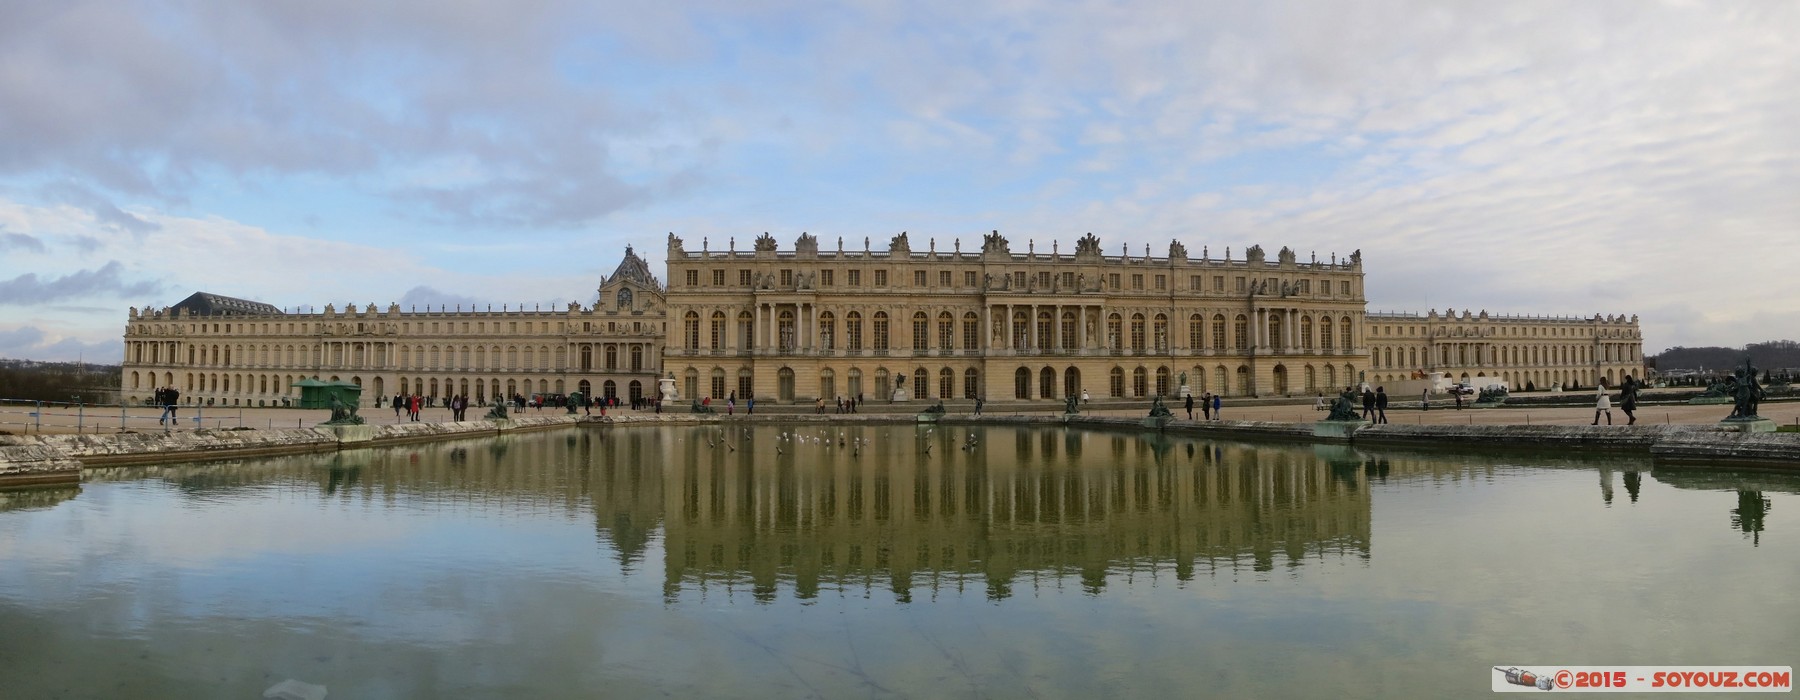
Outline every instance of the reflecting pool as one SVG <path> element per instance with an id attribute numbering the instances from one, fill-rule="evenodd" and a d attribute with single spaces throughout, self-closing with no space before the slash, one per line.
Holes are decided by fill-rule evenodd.
<path id="1" fill-rule="evenodd" d="M 1439 697 L 1487 694 L 1493 665 L 1793 665 L 1800 653 L 1800 476 L 1651 468 L 1648 462 L 1251 444 L 1120 433 L 990 427 L 760 426 L 584 429 L 303 457 L 93 471 L 81 486 L 0 493 L 0 697 L 254 698 L 285 678 L 327 686 L 331 698 L 716 697 Z"/>

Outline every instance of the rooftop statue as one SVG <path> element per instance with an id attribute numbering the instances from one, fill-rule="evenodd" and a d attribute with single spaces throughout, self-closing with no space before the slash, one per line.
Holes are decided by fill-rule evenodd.
<path id="1" fill-rule="evenodd" d="M 900 254 L 910 253 L 910 245 L 907 232 L 903 232 L 891 238 L 889 249 L 891 253 Z"/>
<path id="2" fill-rule="evenodd" d="M 777 250 L 778 245 L 776 240 L 769 232 L 765 232 L 755 240 L 753 245 L 756 252 L 773 252 Z"/>
<path id="3" fill-rule="evenodd" d="M 1090 255 L 1097 256 L 1101 254 L 1100 243 L 1099 239 L 1093 233 L 1089 232 L 1083 237 L 1077 240 L 1075 254 L 1078 256 Z"/>
<path id="4" fill-rule="evenodd" d="M 1246 261 L 1253 265 L 1265 262 L 1265 254 L 1260 244 L 1252 246 L 1246 250 Z"/>
<path id="5" fill-rule="evenodd" d="M 982 253 L 998 253 L 1005 254 L 1010 253 L 1009 241 L 996 230 L 984 237 Z"/>

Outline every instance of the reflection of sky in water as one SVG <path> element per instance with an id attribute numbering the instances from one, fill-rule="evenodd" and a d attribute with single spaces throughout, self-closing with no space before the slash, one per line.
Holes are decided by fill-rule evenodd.
<path id="1" fill-rule="evenodd" d="M 865 454 L 776 439 L 777 430 L 731 436 L 738 452 L 706 447 L 708 434 L 687 430 L 527 435 L 496 444 L 466 443 L 238 463 L 98 472 L 76 493 L 1 501 L 0 547 L 0 697 L 77 696 L 250 697 L 287 676 L 329 686 L 334 697 L 845 696 L 1341 695 L 1438 697 L 1486 691 L 1491 664 L 1790 664 L 1799 648 L 1792 586 L 1800 561 L 1789 513 L 1800 513 L 1794 477 L 1661 473 L 1623 461 L 1582 464 L 1323 449 L 1140 441 L 1136 436 L 985 429 L 973 451 L 947 429 L 926 440 L 910 427 L 855 431 L 872 442 Z M 1767 502 L 1754 539 L 1737 512 Z"/>

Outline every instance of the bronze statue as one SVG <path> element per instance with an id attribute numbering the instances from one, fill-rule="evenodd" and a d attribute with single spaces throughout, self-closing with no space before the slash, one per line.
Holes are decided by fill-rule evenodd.
<path id="1" fill-rule="evenodd" d="M 1359 422 L 1362 420 L 1357 406 L 1356 392 L 1350 388 L 1346 388 L 1331 405 L 1330 412 L 1325 420 L 1332 421 L 1355 421 Z"/>
<path id="2" fill-rule="evenodd" d="M 1172 417 L 1171 411 L 1163 404 L 1161 396 L 1159 394 L 1153 398 L 1153 403 L 1149 413 L 1149 417 L 1154 418 L 1163 418 Z"/>
<path id="3" fill-rule="evenodd" d="M 365 423 L 364 419 L 356 413 L 356 406 L 344 403 L 337 394 L 333 393 L 331 397 L 331 418 L 323 424 L 328 425 L 360 425 Z"/>
<path id="4" fill-rule="evenodd" d="M 1757 381 L 1756 370 L 1747 356 L 1743 369 L 1735 370 L 1733 376 L 1726 380 L 1727 391 L 1734 399 L 1734 411 L 1726 420 L 1737 420 L 1748 421 L 1760 419 L 1757 413 L 1758 405 L 1765 396 L 1765 392 Z"/>
<path id="5" fill-rule="evenodd" d="M 496 401 L 484 417 L 489 420 L 510 420 L 505 400 L 501 399 Z"/>
<path id="6" fill-rule="evenodd" d="M 1078 398 L 1072 395 L 1065 398 L 1065 415 L 1079 415 Z"/>
<path id="7" fill-rule="evenodd" d="M 571 415 L 576 414 L 585 401 L 585 397 L 579 390 L 570 394 L 566 401 L 567 413 Z"/>

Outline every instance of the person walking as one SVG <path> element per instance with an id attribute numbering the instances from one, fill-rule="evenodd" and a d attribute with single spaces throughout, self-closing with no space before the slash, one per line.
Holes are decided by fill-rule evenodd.
<path id="1" fill-rule="evenodd" d="M 1185 408 L 1188 420 L 1194 420 L 1194 399 L 1190 392 L 1185 398 Z"/>
<path id="2" fill-rule="evenodd" d="M 397 421 L 401 418 L 401 414 L 405 406 L 404 393 L 398 393 L 392 398 L 391 402 Z"/>
<path id="3" fill-rule="evenodd" d="M 1212 420 L 1222 420 L 1222 401 L 1220 395 L 1216 394 L 1212 398 L 1212 403 L 1213 415 Z"/>
<path id="4" fill-rule="evenodd" d="M 1376 397 L 1374 393 L 1365 387 L 1361 395 L 1362 409 L 1361 419 L 1372 421 L 1375 413 Z"/>
<path id="5" fill-rule="evenodd" d="M 1085 406 L 1091 403 L 1091 398 L 1087 390 L 1083 389 L 1082 394 L 1082 401 Z"/>
<path id="6" fill-rule="evenodd" d="M 1381 424 L 1385 424 L 1389 422 L 1385 413 L 1389 403 L 1389 397 L 1385 393 L 1384 387 L 1377 387 L 1376 392 L 1376 423 Z"/>
<path id="7" fill-rule="evenodd" d="M 1212 416 L 1212 402 L 1211 404 L 1212 394 L 1209 392 L 1204 392 L 1200 402 L 1203 420 L 1210 421 Z"/>
<path id="8" fill-rule="evenodd" d="M 1422 390 L 1421 401 L 1421 411 L 1429 411 L 1430 403 L 1429 397 L 1430 393 L 1429 388 Z"/>
<path id="9" fill-rule="evenodd" d="M 1610 399 L 1603 385 L 1598 391 L 1596 405 L 1596 413 L 1592 425 L 1599 425 L 1601 415 L 1604 414 L 1608 425 L 1612 425 L 1611 406 Z"/>
<path id="10" fill-rule="evenodd" d="M 727 400 L 728 416 L 732 415 L 734 412 L 736 400 L 735 390 L 731 392 L 729 392 Z"/>
<path id="11" fill-rule="evenodd" d="M 1627 377 L 1623 385 L 1621 393 L 1621 409 L 1629 419 L 1627 425 L 1635 424 L 1635 413 L 1638 389 L 1633 377 Z"/>
<path id="12" fill-rule="evenodd" d="M 973 415 L 980 416 L 984 403 L 984 399 L 978 395 L 975 399 L 974 410 Z"/>

